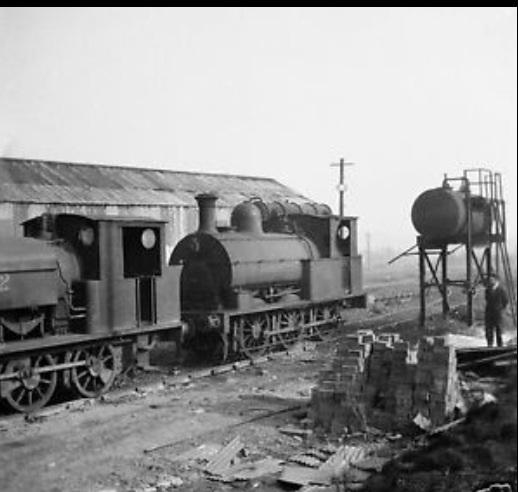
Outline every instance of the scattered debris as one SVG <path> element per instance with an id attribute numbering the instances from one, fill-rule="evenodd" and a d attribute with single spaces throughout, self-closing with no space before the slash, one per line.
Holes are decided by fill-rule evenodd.
<path id="1" fill-rule="evenodd" d="M 334 455 L 333 455 L 322 465 L 321 470 L 330 472 L 332 477 L 339 476 L 343 470 L 349 468 L 352 463 L 362 460 L 366 454 L 366 448 L 363 446 L 356 446 L 342 445 L 337 451 Z"/>
<path id="2" fill-rule="evenodd" d="M 286 426 L 278 429 L 280 433 L 292 436 L 307 437 L 311 435 L 313 430 L 309 429 L 305 429 L 299 428 L 292 426 Z"/>
<path id="3" fill-rule="evenodd" d="M 373 471 L 380 472 L 385 464 L 391 459 L 387 457 L 372 456 L 352 463 L 352 466 L 361 470 L 368 471 Z"/>
<path id="4" fill-rule="evenodd" d="M 161 474 L 153 483 L 147 486 L 142 489 L 137 489 L 137 492 L 166 492 L 171 490 L 171 489 L 180 487 L 185 483 L 180 477 L 172 475 L 166 474 Z M 117 492 L 117 489 L 113 489 L 113 492 Z"/>
<path id="5" fill-rule="evenodd" d="M 317 485 L 308 485 L 298 490 L 301 492 L 336 492 L 336 488 L 334 486 L 330 486 L 326 485 L 327 486 Z"/>
<path id="6" fill-rule="evenodd" d="M 285 466 L 278 480 L 283 483 L 302 486 L 310 484 L 321 484 L 325 485 L 330 483 L 328 473 L 324 472 L 320 470 L 302 466 Z"/>
<path id="7" fill-rule="evenodd" d="M 197 415 L 205 413 L 205 409 L 200 407 L 195 409 L 190 410 L 190 413 Z"/>
<path id="8" fill-rule="evenodd" d="M 351 467 L 345 470 L 344 469 L 343 477 L 337 477 L 337 481 L 340 482 L 341 480 L 347 484 L 348 488 L 354 490 L 358 489 L 363 486 L 364 482 L 373 474 L 368 472 L 354 467 Z"/>
<path id="9" fill-rule="evenodd" d="M 465 417 L 431 430 L 423 439 L 423 444 L 400 453 L 395 459 L 384 466 L 380 475 L 373 475 L 367 482 L 365 486 L 367 490 L 375 492 L 419 490 L 456 490 L 463 491 L 482 490 L 492 483 L 516 484 L 517 431 L 516 418 L 516 372 L 509 375 L 507 385 L 496 394 L 498 400 L 469 410 Z"/>
<path id="10" fill-rule="evenodd" d="M 472 360 L 459 364 L 459 369 L 464 369 L 470 367 L 485 365 L 490 365 L 494 363 L 506 361 L 512 361 L 516 362 L 517 354 L 516 347 L 513 349 L 499 354 Z"/>
<path id="11" fill-rule="evenodd" d="M 430 430 L 430 435 L 432 435 L 440 433 L 451 429 L 464 422 L 466 418 L 462 418 L 458 419 L 443 425 Z"/>
<path id="12" fill-rule="evenodd" d="M 160 490 L 166 490 L 172 487 L 174 488 L 179 487 L 183 485 L 183 481 L 180 477 L 168 475 L 164 475 L 159 478 L 159 479 L 156 484 L 156 487 Z"/>
<path id="13" fill-rule="evenodd" d="M 288 461 L 308 467 L 313 468 L 319 468 L 322 464 L 322 460 L 314 456 L 309 455 L 304 453 L 300 453 L 296 455 L 289 458 Z"/>
<path id="14" fill-rule="evenodd" d="M 415 416 L 413 420 L 414 424 L 423 430 L 428 431 L 432 429 L 432 423 L 429 418 L 424 417 L 419 411 L 416 416 Z"/>
<path id="15" fill-rule="evenodd" d="M 232 465 L 237 454 L 243 447 L 243 446 L 238 435 L 236 437 L 220 450 L 216 456 L 210 460 L 205 469 L 206 472 L 213 475 L 224 475 L 227 469 Z"/>
<path id="16" fill-rule="evenodd" d="M 389 433 L 385 435 L 385 438 L 389 441 L 393 442 L 402 439 L 402 434 L 398 433 Z"/>
<path id="17" fill-rule="evenodd" d="M 344 477 L 345 472 L 350 468 L 352 464 L 365 458 L 367 448 L 364 446 L 357 446 L 343 445 L 323 463 L 315 457 L 312 458 L 306 453 L 293 457 L 300 458 L 298 462 L 302 465 L 307 460 L 310 465 L 301 466 L 287 465 L 278 480 L 282 482 L 301 486 L 311 484 L 329 485 Z M 320 462 L 320 466 L 316 468 L 314 459 Z M 305 459 L 302 459 L 304 455 Z"/>
<path id="18" fill-rule="evenodd" d="M 202 444 L 195 448 L 191 449 L 172 458 L 171 457 L 171 461 L 208 461 L 219 452 L 222 448 L 222 444 L 212 443 L 208 443 L 206 444 Z"/>
<path id="19" fill-rule="evenodd" d="M 253 462 L 241 463 L 231 466 L 218 475 L 212 474 L 210 478 L 214 480 L 225 482 L 244 481 L 254 480 L 267 475 L 273 475 L 279 473 L 282 469 L 281 460 L 275 459 L 269 457 Z"/>

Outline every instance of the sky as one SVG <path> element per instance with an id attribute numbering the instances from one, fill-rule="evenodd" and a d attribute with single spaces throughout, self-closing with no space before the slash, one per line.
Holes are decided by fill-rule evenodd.
<path id="1" fill-rule="evenodd" d="M 458 177 L 464 168 L 483 166 L 502 173 L 509 214 L 510 245 L 516 249 L 517 82 L 517 14 L 515 8 L 58 8 L 0 8 L 0 155 L 6 156 L 264 176 L 276 179 L 316 201 L 330 203 L 336 211 L 338 170 L 329 165 L 342 157 L 356 164 L 346 169 L 345 213 L 360 216 L 360 241 L 370 235 L 371 248 L 405 248 L 416 241 L 409 215 L 413 201 L 424 189 L 440 186 L 444 173 Z"/>

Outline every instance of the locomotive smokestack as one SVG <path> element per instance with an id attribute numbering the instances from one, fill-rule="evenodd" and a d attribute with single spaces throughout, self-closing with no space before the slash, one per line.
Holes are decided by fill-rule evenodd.
<path id="1" fill-rule="evenodd" d="M 195 199 L 197 200 L 199 211 L 199 225 L 198 232 L 217 233 L 216 222 L 216 203 L 218 196 L 211 193 L 204 193 L 196 196 Z"/>

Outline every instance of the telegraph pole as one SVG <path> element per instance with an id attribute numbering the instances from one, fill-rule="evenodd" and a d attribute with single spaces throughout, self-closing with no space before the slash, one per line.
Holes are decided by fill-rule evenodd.
<path id="1" fill-rule="evenodd" d="M 342 218 L 344 214 L 344 194 L 346 190 L 346 186 L 344 182 L 344 172 L 345 166 L 352 166 L 356 163 L 352 162 L 345 162 L 344 158 L 341 158 L 339 163 L 332 163 L 330 167 L 339 167 L 340 173 L 339 183 L 338 187 L 339 195 L 339 214 Z"/>
<path id="2" fill-rule="evenodd" d="M 367 269 L 370 269 L 371 265 L 371 236 L 370 232 L 367 232 L 366 237 L 367 258 Z"/>

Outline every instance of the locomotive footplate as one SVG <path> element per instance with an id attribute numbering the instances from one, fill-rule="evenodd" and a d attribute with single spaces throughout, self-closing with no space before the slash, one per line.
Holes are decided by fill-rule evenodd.
<path id="1" fill-rule="evenodd" d="M 103 341 L 114 344 L 120 344 L 129 343 L 136 336 L 157 333 L 176 329 L 184 331 L 184 325 L 181 321 L 176 324 L 156 325 L 145 327 L 135 327 L 131 329 L 109 334 L 81 334 L 51 335 L 39 338 L 16 341 L 3 344 L 0 343 L 0 363 L 3 358 L 15 355 L 33 354 L 50 351 L 56 349 L 61 349 L 70 346 L 80 346 Z"/>

